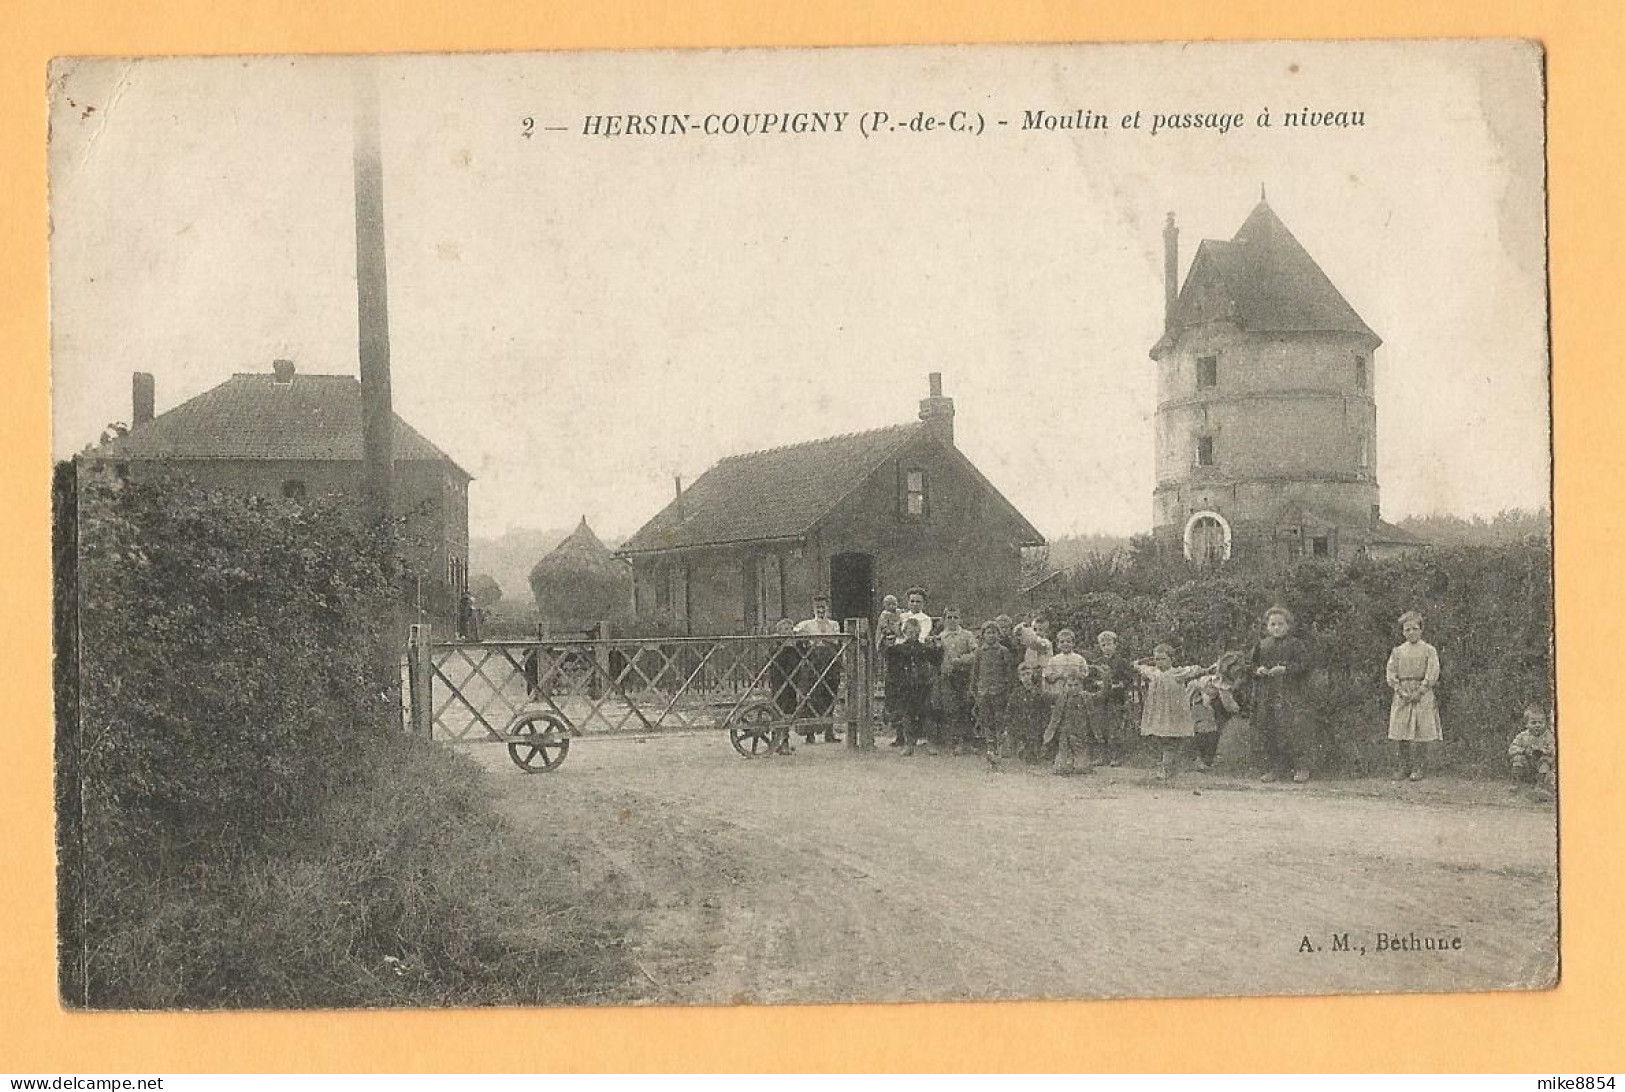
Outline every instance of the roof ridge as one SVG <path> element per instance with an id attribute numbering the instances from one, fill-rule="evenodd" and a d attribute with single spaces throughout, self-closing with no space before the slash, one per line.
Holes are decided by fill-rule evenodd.
<path id="1" fill-rule="evenodd" d="M 903 422 L 890 425 L 838 434 L 748 451 L 726 456 L 718 460 L 718 465 L 731 461 L 821 444 L 853 439 L 890 431 L 900 431 L 918 426 L 918 422 Z"/>
<path id="2" fill-rule="evenodd" d="M 294 372 L 291 379 L 341 379 L 359 382 L 359 376 L 349 373 L 332 373 Z M 269 382 L 285 384 L 287 380 L 281 380 L 274 373 L 264 372 L 233 372 L 231 379 L 259 379 Z"/>

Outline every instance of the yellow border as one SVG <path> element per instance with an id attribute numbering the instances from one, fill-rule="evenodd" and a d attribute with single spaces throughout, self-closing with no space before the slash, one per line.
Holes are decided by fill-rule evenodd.
<path id="1" fill-rule="evenodd" d="M 1618 1031 L 1625 967 L 1619 933 L 1625 734 L 1611 691 L 1617 689 L 1622 592 L 1613 485 L 1625 478 L 1614 413 L 1625 368 L 1609 335 L 1619 308 L 1621 219 L 1617 151 L 1625 145 L 1625 20 L 1613 5 L 1513 0 L 1368 0 L 1360 6 L 1292 0 L 995 5 L 927 0 L 876 7 L 822 0 L 773 8 L 756 0 L 679 4 L 424 3 L 289 4 L 272 0 L 162 0 L 142 5 L 0 0 L 7 49 L 0 67 L 0 352 L 11 415 L 4 432 L 0 630 L 10 638 L 0 733 L 0 876 L 0 1069 L 46 1073 L 329 1070 L 733 1069 L 1456 1070 L 1594 1073 L 1625 1069 Z M 1564 973 L 1561 988 L 1542 994 L 774 1009 L 71 1016 L 59 1011 L 54 992 L 50 774 L 45 109 L 45 64 L 59 54 L 350 52 L 610 47 L 1431 36 L 1514 36 L 1541 39 L 1548 48 L 1552 312 L 1555 370 L 1561 705 L 1566 732 L 1561 824 Z"/>

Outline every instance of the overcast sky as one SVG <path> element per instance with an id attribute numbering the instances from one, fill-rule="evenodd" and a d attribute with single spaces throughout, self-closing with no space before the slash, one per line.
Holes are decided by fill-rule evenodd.
<path id="1" fill-rule="evenodd" d="M 512 55 L 397 58 L 380 68 L 395 410 L 472 473 L 471 529 L 475 536 L 589 520 L 607 538 L 628 535 L 670 498 L 674 473 L 691 480 L 724 455 L 913 419 L 932 370 L 956 400 L 958 445 L 1044 533 L 1144 531 L 1151 521 L 1153 365 L 1146 354 L 1161 332 L 1163 216 L 1173 210 L 1181 227 L 1182 277 L 1200 238 L 1230 238 L 1268 185 L 1269 202 L 1385 344 L 1376 354 L 1381 488 L 1385 516 L 1548 505 L 1548 409 L 1539 54 L 1512 43 L 1300 44 Z M 349 81 L 341 60 L 205 59 L 67 64 L 51 87 L 54 453 L 68 455 L 129 414 L 131 371 L 154 372 L 160 412 L 229 378 L 291 356 L 303 372 L 357 371 Z M 581 134 L 587 114 L 847 112 L 843 134 L 600 138 Z M 855 133 L 868 111 L 983 114 L 984 133 Z M 1023 132 L 1024 110 L 1102 112 L 1108 131 Z M 1153 113 L 1240 112 L 1244 128 L 1148 133 Z M 1360 128 L 1284 129 L 1283 112 L 1363 110 Z M 1118 124 L 1139 109 L 1139 132 Z M 1277 125 L 1255 127 L 1267 105 Z"/>

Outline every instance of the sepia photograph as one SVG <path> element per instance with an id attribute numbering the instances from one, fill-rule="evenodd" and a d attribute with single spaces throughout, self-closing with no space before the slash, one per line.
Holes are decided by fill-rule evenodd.
<path id="1" fill-rule="evenodd" d="M 65 1008 L 99 1010 L 802 1004 L 1546 990 L 1560 973 L 1544 59 L 1538 42 L 1486 39 L 56 59 L 48 79 L 58 987 Z"/>

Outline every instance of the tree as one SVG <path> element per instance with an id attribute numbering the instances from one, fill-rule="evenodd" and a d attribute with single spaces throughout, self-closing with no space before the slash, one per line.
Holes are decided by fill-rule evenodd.
<path id="1" fill-rule="evenodd" d="M 478 604 L 484 607 L 491 607 L 502 600 L 504 593 L 499 583 L 491 575 L 482 572 L 473 575 L 470 580 L 469 589 Z"/>

